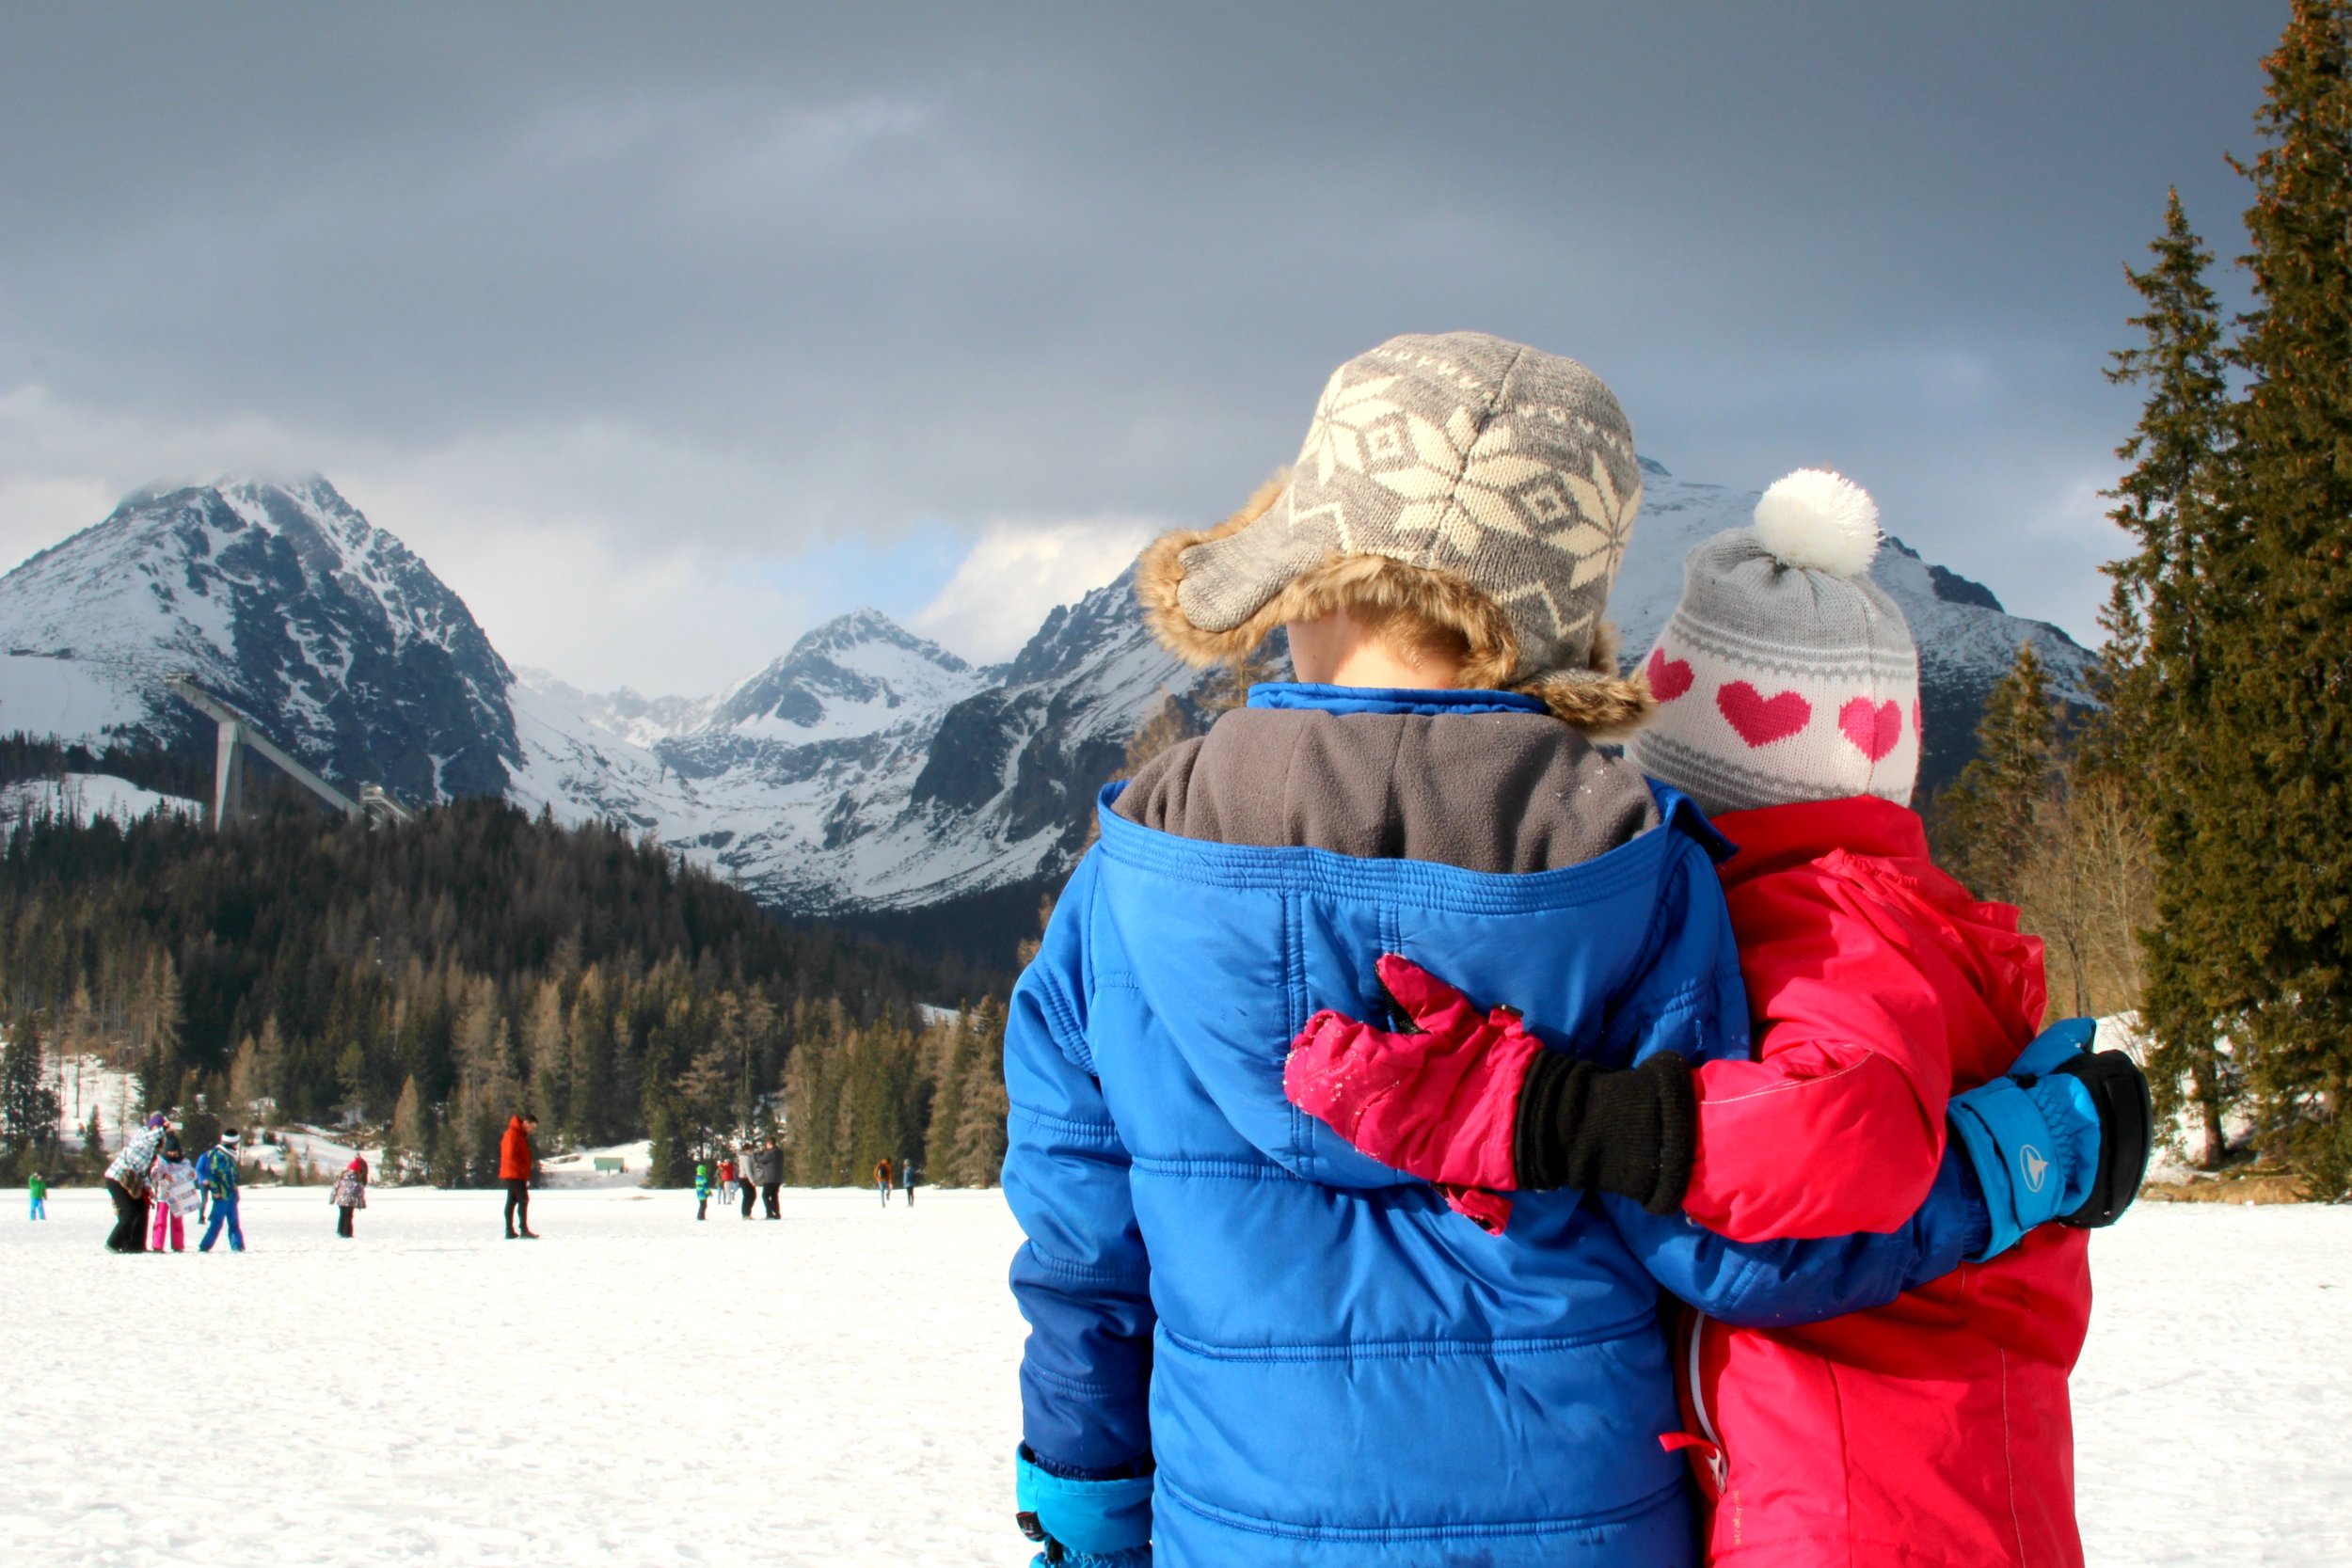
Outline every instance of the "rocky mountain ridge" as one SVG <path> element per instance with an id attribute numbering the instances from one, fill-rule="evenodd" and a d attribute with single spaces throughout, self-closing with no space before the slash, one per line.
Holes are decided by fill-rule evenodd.
<path id="1" fill-rule="evenodd" d="M 503 792 L 522 757 L 506 695 L 514 677 L 461 600 L 393 535 L 373 525 L 321 478 L 283 485 L 250 480 L 132 495 L 98 525 L 30 558 L 0 579 L 0 730 L 163 744 L 209 736 L 210 727 L 158 688 L 163 676 L 183 672 L 275 727 L 275 738 L 331 777 L 379 784 L 408 800 Z"/>
<path id="2" fill-rule="evenodd" d="M 1170 694 L 1191 699 L 1206 678 L 1158 648 L 1141 624 L 1127 575 L 1052 612 L 1011 662 L 980 669 L 868 609 L 825 623 L 743 681 L 701 698 L 585 693 L 542 673 L 510 671 L 458 599 L 413 556 L 316 478 L 285 487 L 247 481 L 131 498 L 109 519 L 0 577 L 0 726 L 86 741 L 189 740 L 194 721 L 156 686 L 163 673 L 188 668 L 277 728 L 276 737 L 340 783 L 382 783 L 411 802 L 496 792 L 564 819 L 620 818 L 723 873 L 779 911 L 829 915 L 916 911 L 1050 884 L 1084 847 L 1099 786 L 1118 768 L 1132 731 Z M 1984 695 L 2029 637 L 2050 660 L 2061 689 L 2078 697 L 2090 657 L 2057 628 L 2006 615 L 1993 593 L 1889 540 L 1873 571 L 1910 618 L 1921 649 L 1931 783 L 1948 777 L 1966 756 Z M 1755 495 L 1682 480 L 1645 459 L 1646 499 L 1611 605 L 1629 657 L 1646 648 L 1678 594 L 1682 555 L 1702 537 L 1746 521 Z"/>

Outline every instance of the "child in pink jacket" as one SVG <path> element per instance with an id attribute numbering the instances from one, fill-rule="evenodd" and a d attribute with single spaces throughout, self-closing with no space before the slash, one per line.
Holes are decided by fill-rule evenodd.
<path id="1" fill-rule="evenodd" d="M 199 1194 L 193 1172 L 177 1133 L 167 1133 L 148 1174 L 148 1187 L 154 1202 L 149 1247 L 151 1251 L 164 1251 L 167 1238 L 170 1251 L 185 1251 L 185 1222 L 199 1207 Z"/>
<path id="2" fill-rule="evenodd" d="M 2017 931 L 2014 909 L 1979 903 L 1931 863 L 1923 825 L 1908 806 L 1919 752 L 1916 656 L 1899 609 L 1865 576 L 1877 538 L 1875 507 L 1847 481 L 1807 470 L 1781 482 L 1759 503 L 1756 528 L 1723 533 L 1692 552 L 1682 599 L 1646 664 L 1660 715 L 1628 748 L 1646 773 L 1695 799 L 1740 851 L 1721 867 L 1756 1028 L 1756 1059 L 1709 1062 L 1692 1071 L 1694 1142 L 1680 1206 L 1692 1221 L 1741 1243 L 1889 1229 L 1908 1219 L 1936 1177 L 1950 1127 L 1964 1142 L 1994 1221 L 1974 1261 L 1883 1307 L 1798 1329 L 1735 1328 L 1692 1313 L 1684 1324 L 1684 1395 L 1693 1432 L 1660 1435 L 1692 1451 L 1711 1510 L 1710 1560 L 1741 1568 L 2078 1565 L 2067 1379 L 2086 1333 L 2090 1296 L 2085 1226 L 2110 1222 L 2136 1192 L 2147 1151 L 2147 1085 L 2118 1052 L 2090 1055 L 2085 1020 L 2036 1036 L 2045 1003 L 2041 942 Z M 1483 1018 L 1436 978 L 1391 957 L 1380 967 L 1424 1032 L 1393 1036 L 1326 1015 L 1301 1034 L 1288 1077 L 1293 1099 L 1385 1162 L 1442 1183 L 1513 1186 L 1523 1172 L 1592 1169 L 1632 1133 L 1610 1123 L 1604 1078 L 1563 1091 L 1557 1071 L 1534 1079 L 1506 1008 Z"/>

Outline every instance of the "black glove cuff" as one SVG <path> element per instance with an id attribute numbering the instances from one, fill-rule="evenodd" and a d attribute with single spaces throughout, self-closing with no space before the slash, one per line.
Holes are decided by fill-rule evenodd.
<path id="1" fill-rule="evenodd" d="M 2144 1072 L 2122 1051 L 2082 1053 L 2053 1071 L 2076 1077 L 2085 1085 L 2100 1116 L 2102 1140 L 2100 1164 L 2088 1197 L 2074 1212 L 2059 1217 L 2060 1224 L 2082 1229 L 2112 1225 L 2135 1198 L 2145 1177 L 2154 1128 L 2151 1089 Z"/>
<path id="2" fill-rule="evenodd" d="M 1631 1069 L 1610 1069 L 1551 1051 L 1537 1054 L 1522 1088 L 1515 1132 L 1514 1163 L 1518 1187 L 1529 1192 L 1574 1187 L 1600 1190 L 1638 1199 L 1651 1213 L 1670 1213 L 1680 1207 L 1695 1155 L 1695 1095 L 1687 1060 L 1671 1051 L 1661 1051 Z"/>

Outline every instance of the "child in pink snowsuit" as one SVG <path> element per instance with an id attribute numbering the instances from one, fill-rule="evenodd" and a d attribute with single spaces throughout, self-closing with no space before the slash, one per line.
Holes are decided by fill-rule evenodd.
<path id="1" fill-rule="evenodd" d="M 197 1212 L 199 1196 L 192 1167 L 184 1157 L 183 1148 L 177 1134 L 167 1135 L 159 1154 L 149 1169 L 148 1185 L 154 1201 L 149 1250 L 163 1251 L 167 1238 L 171 1251 L 184 1251 L 185 1218 Z"/>
<path id="2" fill-rule="evenodd" d="M 2018 931 L 2014 909 L 1980 903 L 1931 864 L 1922 823 L 1908 807 L 1919 752 L 1916 654 L 1899 611 L 1866 576 L 1877 539 L 1875 508 L 1842 478 L 1807 470 L 1767 491 L 1754 529 L 1723 533 L 1692 552 L 1683 597 L 1647 663 L 1659 716 L 1629 744 L 1628 758 L 1704 805 L 1740 851 L 1721 866 L 1756 1032 L 1756 1059 L 1711 1061 L 1692 1069 L 1691 1164 L 1679 1205 L 1690 1222 L 1742 1243 L 1882 1230 L 1901 1222 L 1937 1176 L 1948 1136 L 1966 1145 L 1994 1218 L 1991 1235 L 1959 1270 L 1880 1307 L 1802 1327 L 1737 1326 L 1696 1315 L 1679 1345 L 1690 1433 L 1660 1435 L 1697 1452 L 1711 1513 L 1708 1560 L 1730 1568 L 2080 1568 L 2067 1377 L 2084 1340 L 2091 1300 L 2086 1233 L 2128 1204 L 2144 1168 L 2148 1113 L 2144 1081 L 2117 1053 L 2090 1053 L 2087 1020 L 2037 1035 L 2046 1003 L 2041 942 Z M 1551 1165 L 1547 1131 L 1507 1075 L 1517 1019 L 1504 1008 L 1482 1018 L 1443 982 L 1391 958 L 1380 971 L 1424 1029 L 1400 1036 L 1339 1020 L 1310 1025 L 1292 1065 L 1293 1100 L 1354 1132 L 1359 1148 L 1431 1180 L 1505 1180 Z"/>

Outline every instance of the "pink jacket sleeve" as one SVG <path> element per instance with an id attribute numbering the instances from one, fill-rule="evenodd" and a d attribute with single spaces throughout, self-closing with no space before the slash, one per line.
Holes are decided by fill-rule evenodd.
<path id="1" fill-rule="evenodd" d="M 1733 889 L 1730 901 L 1755 1025 L 1756 1059 L 1709 1061 L 1696 1070 L 1699 1146 L 1683 1210 L 1693 1221 L 1738 1243 L 1899 1229 L 1925 1200 L 1944 1155 L 1946 1102 L 1952 1085 L 1952 1032 L 1973 1022 L 1974 993 L 1931 934 L 1914 924 L 1930 911 L 1902 897 L 1902 883 L 1851 857 L 1836 856 Z"/>

